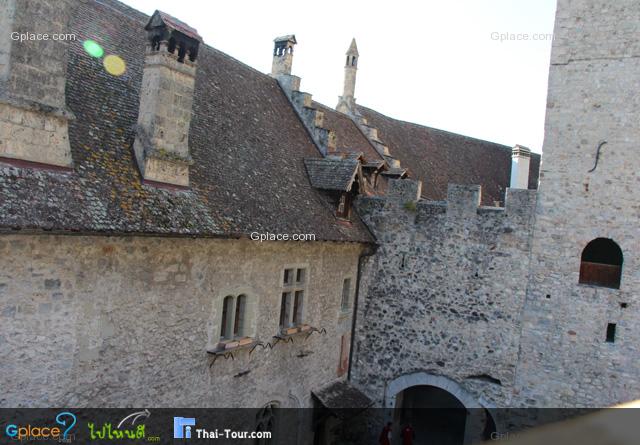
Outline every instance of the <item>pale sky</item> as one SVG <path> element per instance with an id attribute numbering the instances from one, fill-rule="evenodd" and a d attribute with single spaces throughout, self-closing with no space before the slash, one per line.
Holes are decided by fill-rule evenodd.
<path id="1" fill-rule="evenodd" d="M 278 2 L 258 0 L 209 1 L 187 0 L 123 0 L 129 5 L 149 15 L 156 9 L 163 10 L 197 29 L 206 43 L 265 73 L 270 72 L 274 37 L 294 33 L 298 42 L 294 53 L 293 74 L 302 77 L 301 89 L 313 95 L 313 99 L 335 108 L 343 84 L 344 56 L 352 37 L 356 38 L 360 55 L 356 88 L 357 102 L 392 117 L 509 145 L 521 144 L 539 153 L 542 147 L 548 71 L 556 0 L 339 0 Z M 528 35 L 529 40 L 496 41 L 497 34 Z"/>

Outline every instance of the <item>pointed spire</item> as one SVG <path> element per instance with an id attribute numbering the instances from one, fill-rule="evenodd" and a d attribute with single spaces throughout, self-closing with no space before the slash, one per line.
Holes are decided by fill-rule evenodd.
<path id="1" fill-rule="evenodd" d="M 346 54 L 347 55 L 359 56 L 359 55 L 355 38 L 353 38 L 351 43 Z"/>

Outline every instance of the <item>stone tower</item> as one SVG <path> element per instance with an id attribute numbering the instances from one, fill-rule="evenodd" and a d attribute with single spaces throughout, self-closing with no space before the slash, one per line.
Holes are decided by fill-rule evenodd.
<path id="1" fill-rule="evenodd" d="M 550 71 L 543 159 L 533 239 L 529 283 L 524 309 L 518 380 L 522 404 L 538 406 L 605 406 L 640 398 L 640 296 L 637 291 L 640 286 L 640 176 L 640 152 L 637 145 L 640 138 L 640 96 L 634 93 L 640 84 L 640 6 L 635 0 L 578 2 L 559 0 L 558 4 Z"/>
<path id="2" fill-rule="evenodd" d="M 346 53 L 343 95 L 339 97 L 339 101 L 336 110 L 346 114 L 356 114 L 355 97 L 354 98 L 357 69 L 357 65 L 359 56 L 355 38 L 354 37 Z"/>

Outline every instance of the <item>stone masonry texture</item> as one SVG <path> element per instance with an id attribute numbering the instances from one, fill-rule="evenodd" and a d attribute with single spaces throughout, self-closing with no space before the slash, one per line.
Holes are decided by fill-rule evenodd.
<path id="1" fill-rule="evenodd" d="M 639 229 L 640 205 L 638 198 L 640 159 L 638 151 L 640 99 L 637 94 L 629 94 L 640 87 L 640 47 L 637 37 L 640 26 L 640 9 L 635 1 L 572 1 L 560 0 L 558 9 L 550 72 L 543 162 L 532 249 L 528 294 L 524 313 L 521 354 L 517 382 L 522 402 L 539 406 L 606 406 L 640 397 L 640 311 Z M 590 241 L 598 237 L 609 238 L 618 243 L 624 257 L 620 290 L 578 284 L 581 252 Z M 605 342 L 607 323 L 617 323 L 616 343 Z M 596 168 L 596 148 L 604 140 Z"/>
<path id="2" fill-rule="evenodd" d="M 637 250 L 640 246 L 638 191 L 640 163 L 636 145 L 640 132 L 640 98 L 631 93 L 640 87 L 640 46 L 637 39 L 640 10 L 636 2 L 573 1 L 559 0 L 550 72 L 545 133 L 539 192 L 507 190 L 506 209 L 479 207 L 478 186 L 449 186 L 446 201 L 419 201 L 420 187 L 392 182 L 388 197 L 360 199 L 359 209 L 380 243 L 377 254 L 368 261 L 358 310 L 352 380 L 381 406 L 390 406 L 405 382 L 416 384 L 438 381 L 467 404 L 489 407 L 602 407 L 640 398 L 640 319 L 638 291 L 640 278 Z M 582 251 L 588 243 L 597 238 L 608 238 L 620 245 L 624 258 L 619 290 L 578 283 Z M 607 324 L 617 324 L 615 342 L 606 341 Z"/>
<path id="3" fill-rule="evenodd" d="M 351 331 L 351 315 L 340 308 L 343 279 L 355 281 L 361 245 L 352 243 L 260 243 L 248 240 L 227 240 L 175 238 L 26 235 L 0 236 L 0 357 L 3 379 L 0 407 L 94 406 L 223 407 L 260 407 L 275 401 L 283 407 L 311 407 L 311 392 L 338 378 L 341 337 Z M 219 357 L 212 367 L 207 348 L 218 342 L 222 303 L 224 296 L 246 294 L 253 317 L 248 321 L 250 333 L 262 342 L 272 342 L 278 330 L 283 268 L 306 267 L 308 281 L 302 320 L 314 327 L 326 329 L 328 333 L 297 337 L 293 343 L 279 343 L 271 349 L 258 347 L 251 355 L 246 350 L 235 353 L 235 360 Z"/>
<path id="4" fill-rule="evenodd" d="M 480 186 L 449 186 L 447 202 L 415 201 L 420 192 L 417 181 L 392 181 L 386 198 L 367 198 L 359 202 L 359 210 L 376 235 L 380 246 L 366 267 L 366 295 L 359 304 L 353 367 L 353 381 L 380 405 L 384 405 L 384 387 L 397 377 L 418 372 L 448 376 L 491 405 L 509 405 L 516 375 L 521 311 L 525 298 L 528 257 L 535 199 L 535 191 L 508 189 L 506 208 L 480 207 Z"/>

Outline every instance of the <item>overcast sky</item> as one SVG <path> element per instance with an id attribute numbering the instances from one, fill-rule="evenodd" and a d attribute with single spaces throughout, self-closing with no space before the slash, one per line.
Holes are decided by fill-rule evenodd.
<path id="1" fill-rule="evenodd" d="M 393 117 L 509 145 L 522 144 L 540 153 L 542 146 L 548 70 L 556 0 L 369 0 L 365 1 L 339 0 L 281 2 L 257 0 L 212 1 L 184 0 L 123 0 L 129 5 L 148 14 L 159 8 L 198 29 L 206 43 L 263 72 L 270 72 L 274 36 L 294 33 L 299 41 L 294 54 L 293 73 L 302 78 L 301 89 L 312 94 L 315 100 L 334 107 L 342 91 L 344 56 L 352 37 L 356 38 L 360 54 L 356 91 L 357 102 Z M 506 33 L 518 37 L 526 34 L 529 40 L 500 41 L 498 35 Z"/>

